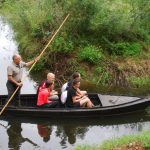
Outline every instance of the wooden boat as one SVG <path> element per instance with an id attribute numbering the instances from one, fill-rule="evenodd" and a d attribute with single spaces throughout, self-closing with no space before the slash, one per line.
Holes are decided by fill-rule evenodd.
<path id="1" fill-rule="evenodd" d="M 24 116 L 29 117 L 39 117 L 60 118 L 71 118 L 75 117 L 80 118 L 89 117 L 102 117 L 109 116 L 118 115 L 136 112 L 145 110 L 146 108 L 150 106 L 150 98 L 143 97 L 136 97 L 120 96 L 106 95 L 96 94 L 92 93 L 94 94 L 89 94 L 89 98 L 91 99 L 95 106 L 95 107 L 88 109 L 90 108 L 68 108 L 61 104 L 59 108 L 40 108 L 36 106 L 36 95 L 34 94 L 27 94 L 21 95 L 21 107 L 7 106 L 6 110 L 3 113 L 3 115 Z M 0 110 L 1 110 L 7 98 L 7 95 L 0 95 Z"/>

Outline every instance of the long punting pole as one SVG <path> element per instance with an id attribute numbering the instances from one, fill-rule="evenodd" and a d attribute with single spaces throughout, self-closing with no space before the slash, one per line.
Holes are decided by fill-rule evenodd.
<path id="1" fill-rule="evenodd" d="M 39 56 L 39 60 L 40 59 L 43 54 L 46 50 L 47 48 L 51 43 L 57 34 L 64 24 L 68 18 L 69 16 L 69 14 L 68 14 L 59 27 L 55 32 L 54 34 L 49 41 L 42 51 Z M 8 105 L 18 90 L 19 88 L 19 86 L 18 86 L 7 102 L 3 108 L 2 109 L 0 113 L 0 115 L 1 115 Z M 23 78 L 21 82 L 24 82 L 25 79 L 31 71 L 37 62 L 38 60 L 37 61 L 36 60 L 30 68 L 27 75 Z"/>

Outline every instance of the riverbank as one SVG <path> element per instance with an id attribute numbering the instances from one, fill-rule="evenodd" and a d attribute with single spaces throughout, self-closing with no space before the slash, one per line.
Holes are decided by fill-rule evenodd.
<path id="1" fill-rule="evenodd" d="M 87 0 L 82 1 L 78 0 L 68 1 L 69 0 L 59 1 L 56 0 L 52 1 L 47 0 L 39 1 L 30 0 L 30 2 L 25 0 L 19 1 L 13 1 L 5 0 L 0 5 L 1 9 L 0 12 L 4 17 L 12 26 L 15 32 L 15 37 L 19 45 L 19 51 L 25 60 L 29 60 L 38 55 L 46 44 L 48 40 L 53 34 L 68 12 L 70 13 L 70 16 L 58 35 L 54 40 L 52 44 L 48 49 L 40 62 L 35 66 L 34 71 L 39 72 L 43 71 L 45 74 L 49 71 L 54 72 L 61 82 L 65 82 L 73 72 L 78 71 L 81 73 L 82 77 L 97 85 L 110 86 L 127 87 L 127 88 L 131 87 L 135 88 L 148 86 L 150 81 L 150 60 L 149 62 L 150 54 L 150 37 L 149 11 L 150 2 L 146 1 L 134 1 L 134 5 L 129 1 L 99 1 L 95 0 L 91 1 Z"/>
<path id="2" fill-rule="evenodd" d="M 92 146 L 85 145 L 83 146 L 78 146 L 74 149 L 77 150 L 150 150 L 150 131 L 147 131 L 140 134 L 136 135 L 125 136 L 120 138 L 104 141 L 102 145 Z"/>

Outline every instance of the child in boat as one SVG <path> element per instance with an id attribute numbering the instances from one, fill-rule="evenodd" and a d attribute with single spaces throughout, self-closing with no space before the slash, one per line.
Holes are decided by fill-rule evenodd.
<path id="1" fill-rule="evenodd" d="M 37 105 L 37 106 L 42 107 L 52 107 L 50 108 L 55 107 L 56 107 L 60 104 L 59 103 L 58 101 L 54 101 L 48 98 L 51 96 L 55 95 L 55 93 L 52 93 L 52 91 L 54 87 L 54 82 L 50 81 L 47 80 L 45 83 L 45 88 L 41 89 L 38 94 Z M 58 94 L 57 92 L 56 94 Z"/>
<path id="2" fill-rule="evenodd" d="M 85 107 L 83 106 L 90 108 L 92 108 L 94 106 L 90 99 L 85 95 L 84 96 L 78 92 L 80 89 L 79 90 L 80 86 L 80 81 L 79 79 L 75 79 L 74 81 L 73 79 L 72 85 L 68 90 L 66 103 L 68 107 Z"/>

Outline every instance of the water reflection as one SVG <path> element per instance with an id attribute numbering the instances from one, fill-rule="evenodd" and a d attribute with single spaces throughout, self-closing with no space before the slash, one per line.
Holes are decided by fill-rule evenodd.
<path id="1" fill-rule="evenodd" d="M 43 124 L 37 124 L 38 133 L 42 139 L 44 144 L 44 142 L 46 143 L 50 141 L 51 140 L 50 136 L 51 138 L 52 131 L 56 130 L 52 136 L 54 136 L 58 138 L 59 144 L 60 144 L 62 148 L 67 148 L 68 144 L 73 145 L 76 143 L 76 139 L 79 138 L 83 140 L 87 131 L 88 131 L 88 127 L 80 125 L 72 125 L 68 124 L 67 126 L 67 124 L 63 125 L 59 126 L 61 125 L 51 125 L 51 123 L 47 123 Z"/>
<path id="2" fill-rule="evenodd" d="M 45 124 L 37 124 L 38 133 L 42 138 L 44 142 L 48 142 L 50 140 L 50 136 L 52 131 L 52 127 Z"/>
<path id="3" fill-rule="evenodd" d="M 73 149 L 73 147 L 77 145 L 90 144 L 88 145 L 95 144 L 100 144 L 104 141 L 110 139 L 126 135 L 136 134 L 146 130 L 150 130 L 150 117 L 142 114 L 138 114 L 133 116 L 126 116 L 114 118 L 108 118 L 104 120 L 103 118 L 98 118 L 94 119 L 92 118 L 79 120 L 81 119 L 73 120 L 75 119 L 63 120 L 55 120 L 47 121 L 47 119 L 38 120 L 34 119 L 24 118 L 23 119 L 19 118 L 1 118 L 0 123 L 0 133 L 6 133 L 2 135 L 6 142 L 0 140 L 0 147 L 3 149 L 7 149 L 7 147 L 15 150 L 28 148 L 29 149 L 46 150 L 55 149 L 59 150 L 63 149 L 68 150 Z"/>
<path id="4" fill-rule="evenodd" d="M 25 138 L 23 137 L 21 132 L 22 132 L 21 122 L 16 121 L 12 120 L 10 120 L 9 122 L 8 120 L 8 124 L 9 125 L 5 126 L 1 124 L 1 126 L 2 126 L 7 129 L 8 141 L 8 148 L 10 149 L 19 150 L 21 146 L 24 142 L 27 142 L 33 145 L 34 146 L 38 146 L 38 145 L 30 140 L 31 139 Z"/>
<path id="5" fill-rule="evenodd" d="M 59 142 L 62 147 L 65 148 L 67 147 L 68 143 L 72 145 L 74 145 L 75 144 L 77 139 L 83 140 L 87 131 L 88 131 L 88 127 L 85 125 L 79 125 L 69 124 L 65 124 L 62 126 L 57 126 L 57 130 L 55 131 L 56 135 L 56 137 L 59 137 L 60 138 L 60 142 Z"/>
<path id="6" fill-rule="evenodd" d="M 10 126 L 7 130 L 8 138 L 9 136 L 8 145 L 10 146 L 7 146 L 11 149 L 16 149 L 16 150 L 20 148 L 21 143 L 25 142 L 24 141 L 24 139 L 21 134 L 22 128 L 21 127 L 21 123 L 16 123 L 13 121 L 9 121 L 8 124 L 8 126 Z"/>

